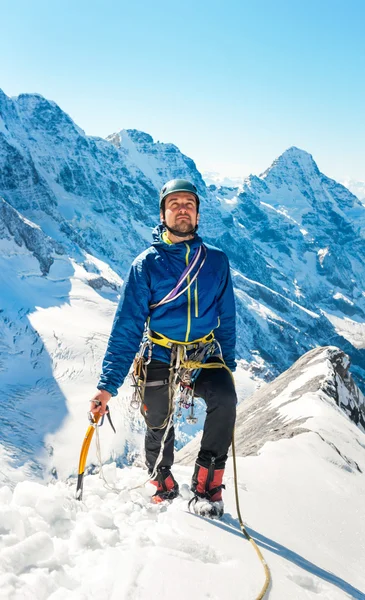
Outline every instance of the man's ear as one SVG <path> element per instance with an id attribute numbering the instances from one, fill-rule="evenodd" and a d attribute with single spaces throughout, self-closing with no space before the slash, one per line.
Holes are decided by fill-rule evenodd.
<path id="1" fill-rule="evenodd" d="M 164 222 L 164 216 L 163 211 L 160 211 L 160 221 L 163 222 Z"/>
<path id="2" fill-rule="evenodd" d="M 200 217 L 200 213 L 198 213 L 197 216 L 197 226 L 199 223 Z"/>

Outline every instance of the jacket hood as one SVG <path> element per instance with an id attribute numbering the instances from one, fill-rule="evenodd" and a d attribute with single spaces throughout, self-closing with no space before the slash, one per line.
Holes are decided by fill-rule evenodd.
<path id="1" fill-rule="evenodd" d="M 162 234 L 166 229 L 164 225 L 161 223 L 155 227 L 152 232 L 153 240 L 152 245 L 155 246 L 162 244 L 168 248 L 173 248 L 180 245 L 178 244 L 173 244 L 170 246 L 162 240 Z M 197 234 L 195 234 L 193 239 L 187 240 L 185 242 L 192 246 L 199 245 L 203 242 L 202 238 Z"/>

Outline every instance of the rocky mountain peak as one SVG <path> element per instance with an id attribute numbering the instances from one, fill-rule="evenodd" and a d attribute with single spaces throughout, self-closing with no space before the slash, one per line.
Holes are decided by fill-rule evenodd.
<path id="1" fill-rule="evenodd" d="M 123 147 L 128 148 L 131 142 L 137 146 L 149 145 L 153 145 L 154 143 L 152 136 L 147 133 L 134 129 L 123 129 L 118 132 L 113 133 L 106 138 L 106 140 L 114 144 L 118 149 Z"/>
<path id="2" fill-rule="evenodd" d="M 299 179 L 300 180 L 310 180 L 321 176 L 319 169 L 311 154 L 294 146 L 288 149 L 276 159 L 272 164 L 260 177 L 264 179 L 269 183 L 273 182 L 279 178 L 287 180 Z"/>
<path id="3" fill-rule="evenodd" d="M 30 133 L 37 131 L 41 131 L 43 136 L 54 136 L 58 138 L 66 140 L 71 133 L 74 135 L 85 135 L 84 131 L 78 127 L 69 115 L 65 112 L 53 101 L 49 100 L 38 94 L 22 94 L 12 100 L 16 108 L 17 114 L 26 130 Z"/>

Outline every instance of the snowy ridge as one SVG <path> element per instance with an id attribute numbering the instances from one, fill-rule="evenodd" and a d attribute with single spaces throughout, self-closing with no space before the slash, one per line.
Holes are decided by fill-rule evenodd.
<path id="1" fill-rule="evenodd" d="M 334 419 L 332 412 L 328 405 L 338 406 L 354 425 L 358 426 L 362 434 L 355 433 L 360 441 L 365 431 L 365 398 L 354 382 L 349 371 L 350 364 L 349 357 L 336 347 L 317 348 L 305 354 L 291 367 L 272 382 L 261 387 L 239 405 L 237 414 L 236 437 L 236 448 L 239 456 L 256 455 L 267 442 L 274 442 L 284 438 L 289 438 L 313 430 L 311 423 L 316 423 L 315 416 L 327 411 L 331 416 L 330 421 Z M 191 464 L 195 459 L 200 441 L 200 435 L 177 453 L 180 464 Z M 340 419 L 345 420 L 342 413 Z"/>

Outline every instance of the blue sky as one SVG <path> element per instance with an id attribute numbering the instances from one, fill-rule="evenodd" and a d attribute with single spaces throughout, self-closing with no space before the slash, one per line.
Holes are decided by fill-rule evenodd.
<path id="1" fill-rule="evenodd" d="M 37 92 L 55 101 L 90 135 L 105 136 L 123 128 L 135 128 L 148 132 L 157 140 L 174 143 L 197 163 L 198 168 L 237 177 L 264 171 L 288 146 L 295 145 L 311 153 L 322 171 L 338 180 L 351 179 L 365 180 L 365 0 L 239 0 L 183 0 L 135 0 L 127 3 L 122 0 L 1 0 L 0 69 L 0 86 L 7 95 L 14 96 L 24 92 Z"/>

